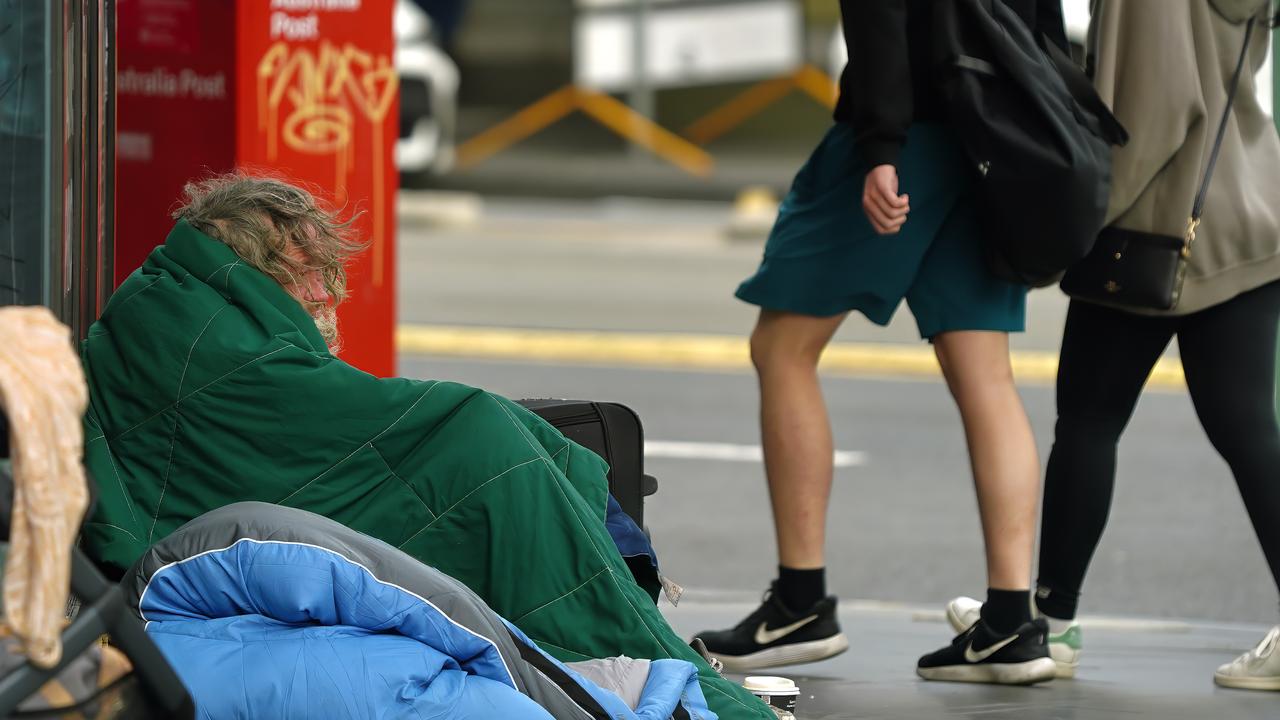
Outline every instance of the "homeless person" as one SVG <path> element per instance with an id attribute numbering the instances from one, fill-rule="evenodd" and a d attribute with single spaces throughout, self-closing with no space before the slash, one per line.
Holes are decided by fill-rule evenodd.
<path id="1" fill-rule="evenodd" d="M 188 185 L 171 234 L 119 288 L 84 342 L 83 357 L 90 395 L 85 434 L 87 466 L 102 488 L 100 501 L 84 532 L 85 547 L 98 563 L 120 575 L 153 544 L 209 510 L 245 500 L 303 508 L 379 539 L 461 581 L 546 650 L 564 662 L 624 655 L 641 659 L 680 658 L 696 662 L 708 704 L 724 720 L 773 717 L 762 703 L 719 676 L 672 631 L 645 592 L 633 580 L 604 526 L 607 498 L 605 463 L 517 404 L 479 389 L 448 382 L 373 377 L 334 357 L 338 337 L 334 309 L 345 297 L 344 261 L 359 248 L 350 227 L 303 190 L 277 180 L 232 173 Z"/>

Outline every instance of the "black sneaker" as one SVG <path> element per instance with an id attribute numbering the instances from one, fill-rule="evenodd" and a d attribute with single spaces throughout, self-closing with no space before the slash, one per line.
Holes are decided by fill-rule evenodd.
<path id="1" fill-rule="evenodd" d="M 766 592 L 762 606 L 731 630 L 700 632 L 696 638 L 702 640 L 709 654 L 720 661 L 726 671 L 742 671 L 819 661 L 842 653 L 849 648 L 848 639 L 841 631 L 836 618 L 836 598 L 829 595 L 805 612 L 794 613 L 784 606 L 772 588 Z"/>
<path id="2" fill-rule="evenodd" d="M 1050 656 L 1047 641 L 1049 629 L 1045 620 L 1038 618 L 1023 625 L 1012 635 L 1000 635 L 992 631 L 985 621 L 980 620 L 955 638 L 950 645 L 919 659 L 917 670 L 918 675 L 927 680 L 1025 685 L 1048 681 L 1055 677 L 1056 665 Z"/>

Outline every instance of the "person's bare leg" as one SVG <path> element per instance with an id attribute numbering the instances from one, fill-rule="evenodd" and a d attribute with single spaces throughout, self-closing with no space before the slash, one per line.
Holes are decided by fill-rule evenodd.
<path id="1" fill-rule="evenodd" d="M 850 644 L 839 625 L 836 599 L 826 593 L 824 560 L 825 523 L 832 481 L 833 449 L 831 430 L 817 374 L 818 359 L 845 315 L 823 318 L 763 309 L 751 338 L 751 356 L 758 375 L 761 397 L 761 432 L 779 555 L 778 576 L 758 608 L 730 629 L 705 631 L 697 635 L 710 654 L 722 662 L 726 671 L 739 672 L 819 661 L 846 652 Z"/>
<path id="2" fill-rule="evenodd" d="M 966 434 L 985 543 L 989 588 L 1020 591 L 1029 589 L 1039 495 L 1039 465 L 1033 433 L 1014 383 L 1010 364 L 1007 334 L 998 332 L 962 331 L 941 334 L 934 339 L 934 347 L 951 392 L 959 408 Z"/>
<path id="3" fill-rule="evenodd" d="M 1048 646 L 1046 621 L 1033 619 L 1029 588 L 1039 483 L 1039 467 L 1033 435 L 1012 376 L 1005 332 L 957 331 L 935 336 L 934 346 L 949 387 L 959 409 L 966 435 L 986 548 L 988 575 L 987 600 L 980 605 L 979 614 L 948 646 L 920 658 L 916 673 L 925 679 L 1020 685 L 1051 681 L 1058 672 Z M 954 608 L 948 607 L 949 621 Z"/>
<path id="4" fill-rule="evenodd" d="M 814 569 L 824 567 L 825 523 L 832 480 L 833 444 L 830 425 L 816 370 L 819 357 L 844 318 L 844 314 L 825 318 L 763 310 L 751 338 L 751 357 L 758 374 L 761 397 L 761 431 L 780 565 L 796 569 Z"/>

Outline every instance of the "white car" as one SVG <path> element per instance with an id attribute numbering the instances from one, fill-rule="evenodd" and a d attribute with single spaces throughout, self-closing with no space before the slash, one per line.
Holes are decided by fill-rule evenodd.
<path id="1" fill-rule="evenodd" d="M 395 61 L 400 87 L 399 134 L 395 152 L 396 162 L 400 172 L 408 176 L 428 177 L 444 174 L 452 168 L 454 159 L 459 71 L 452 59 L 433 41 L 431 18 L 410 0 L 397 0 L 394 13 L 394 31 L 396 40 Z"/>

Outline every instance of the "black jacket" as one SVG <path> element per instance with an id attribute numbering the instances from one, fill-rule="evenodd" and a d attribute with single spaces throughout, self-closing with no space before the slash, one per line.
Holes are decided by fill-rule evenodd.
<path id="1" fill-rule="evenodd" d="M 869 167 L 884 164 L 896 164 L 911 122 L 945 121 L 945 114 L 934 77 L 936 63 L 932 30 L 932 6 L 934 2 L 951 0 L 840 0 L 843 31 L 850 59 L 841 76 L 839 100 L 834 114 L 836 120 L 853 126 L 861 159 Z M 1038 32 L 1044 32 L 1063 46 L 1061 0 L 995 0 L 1011 7 Z"/>

